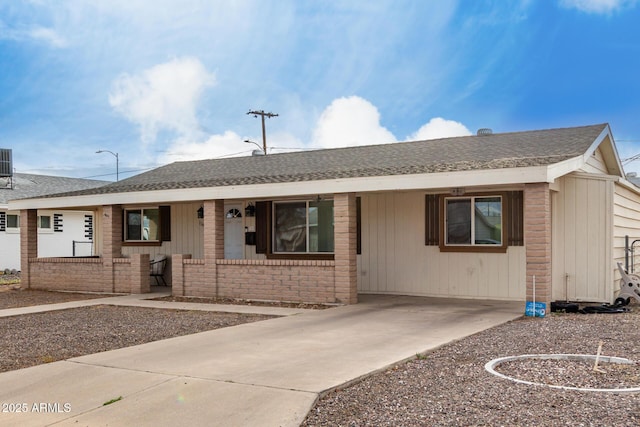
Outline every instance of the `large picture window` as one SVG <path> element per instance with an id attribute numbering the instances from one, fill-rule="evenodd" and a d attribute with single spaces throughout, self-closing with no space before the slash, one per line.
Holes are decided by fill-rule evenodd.
<path id="1" fill-rule="evenodd" d="M 333 200 L 328 200 L 315 201 L 273 202 L 273 253 L 334 253 L 334 231 Z"/>
<path id="2" fill-rule="evenodd" d="M 446 225 L 444 236 L 446 246 L 462 245 L 467 246 L 503 246 L 502 205 L 502 196 L 478 197 L 465 197 L 445 198 L 444 216 Z"/>
<path id="3" fill-rule="evenodd" d="M 129 209 L 125 210 L 125 241 L 160 241 L 160 214 L 158 208 L 142 208 L 140 209 Z"/>

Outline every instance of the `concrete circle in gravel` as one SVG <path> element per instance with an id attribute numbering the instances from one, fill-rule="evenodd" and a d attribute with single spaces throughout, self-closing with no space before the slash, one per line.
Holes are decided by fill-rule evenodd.
<path id="1" fill-rule="evenodd" d="M 559 389 L 592 392 L 636 393 L 640 392 L 640 387 L 624 388 L 583 388 L 533 382 L 511 377 L 498 372 L 494 369 L 499 365 L 506 362 L 518 360 L 529 359 L 547 360 L 551 359 L 562 360 L 593 360 L 595 363 L 596 355 L 573 354 L 527 354 L 529 355 L 511 356 L 494 359 L 485 364 L 485 369 L 490 373 L 497 376 L 517 383 L 531 385 L 536 385 Z M 606 363 L 631 364 L 636 363 L 626 358 L 604 356 L 599 356 L 599 362 Z"/>

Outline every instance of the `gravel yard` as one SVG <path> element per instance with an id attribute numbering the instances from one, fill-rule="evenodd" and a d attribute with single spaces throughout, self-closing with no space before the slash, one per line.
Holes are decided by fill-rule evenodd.
<path id="1" fill-rule="evenodd" d="M 595 354 L 602 341 L 602 356 L 615 356 L 640 361 L 640 307 L 634 304 L 631 312 L 623 314 L 551 314 L 543 319 L 523 318 L 482 332 L 427 353 L 407 362 L 373 375 L 346 388 L 324 396 L 309 413 L 303 426 L 457 426 L 461 425 L 514 426 L 563 425 L 568 426 L 640 426 L 640 393 L 629 394 L 559 390 L 546 387 L 518 384 L 489 374 L 483 366 L 494 358 L 527 354 Z M 101 305 L 90 307 L 0 318 L 0 372 L 141 343 L 269 318 L 265 316 Z M 594 388 L 615 387 L 640 387 L 640 365 L 623 366 L 600 363 L 603 372 L 594 372 L 592 364 L 587 362 L 547 360 L 511 361 L 495 369 L 512 377 L 543 383 Z M 101 296 L 37 291 L 0 291 L 0 307 L 24 306 Z"/>
<path id="2" fill-rule="evenodd" d="M 11 285 L 0 285 L 0 309 L 23 307 L 47 304 L 59 303 L 71 301 L 91 299 L 108 297 L 113 295 L 76 293 L 64 292 L 53 292 L 37 290 L 15 290 Z"/>
<path id="3" fill-rule="evenodd" d="M 347 388 L 327 395 L 311 410 L 305 422 L 305 426 L 519 426 L 640 426 L 640 394 L 622 394 L 557 390 L 546 387 L 517 384 L 490 374 L 483 369 L 486 362 L 499 357 L 538 353 L 556 354 L 561 353 L 596 354 L 599 342 L 603 341 L 602 354 L 640 361 L 640 310 L 635 305 L 632 313 L 618 314 L 552 314 L 543 319 L 523 318 L 447 345 L 411 361 L 374 375 Z M 555 361 L 533 361 L 501 365 L 499 371 L 507 375 L 538 382 L 589 387 L 640 387 L 640 368 L 637 364 L 624 368 L 610 364 L 598 364 L 606 373 L 593 373 L 593 364 Z"/>
<path id="4" fill-rule="evenodd" d="M 272 318 L 264 315 L 211 312 L 100 305 L 94 306 L 0 318 L 0 372 L 8 371 L 70 358 L 144 343 L 189 334 Z M 73 294 L 37 291 L 9 291 L 0 293 L 0 307 L 4 308 L 76 300 L 87 294 Z"/>

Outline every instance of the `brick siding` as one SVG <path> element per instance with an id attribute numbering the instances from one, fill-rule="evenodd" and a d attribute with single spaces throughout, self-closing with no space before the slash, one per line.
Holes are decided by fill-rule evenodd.
<path id="1" fill-rule="evenodd" d="M 535 275 L 535 301 L 546 303 L 548 312 L 551 299 L 552 263 L 551 250 L 551 240 L 552 236 L 551 223 L 551 200 L 549 186 L 546 182 L 536 184 L 526 184 L 524 194 L 524 234 L 526 250 L 526 301 L 533 301 L 533 279 Z"/>
<path id="2" fill-rule="evenodd" d="M 129 258 L 117 258 L 112 260 L 111 276 L 114 282 L 104 280 L 105 264 L 103 258 L 33 258 L 29 260 L 30 276 L 30 288 L 63 291 L 105 292 L 128 293 L 142 293 L 149 292 L 150 277 L 148 254 L 136 254 Z"/>

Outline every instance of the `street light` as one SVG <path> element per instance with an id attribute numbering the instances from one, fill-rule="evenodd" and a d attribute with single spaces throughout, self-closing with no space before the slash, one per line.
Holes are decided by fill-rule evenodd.
<path id="1" fill-rule="evenodd" d="M 115 153 L 109 150 L 99 150 L 95 152 L 98 153 L 105 153 L 103 152 L 109 153 L 115 157 L 116 159 L 116 181 L 119 181 L 119 157 L 118 153 Z"/>
<path id="2" fill-rule="evenodd" d="M 246 139 L 248 140 L 244 140 L 245 143 L 249 143 L 253 144 L 257 146 L 260 152 L 261 152 L 265 155 L 267 154 L 265 150 L 257 143 L 253 141 Z"/>

